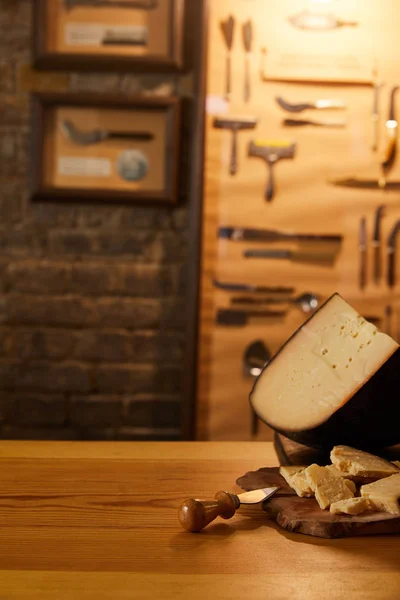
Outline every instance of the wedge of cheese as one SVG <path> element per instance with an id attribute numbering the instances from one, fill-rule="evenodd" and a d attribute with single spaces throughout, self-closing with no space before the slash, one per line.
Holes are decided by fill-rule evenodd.
<path id="1" fill-rule="evenodd" d="M 338 470 L 356 476 L 372 477 L 376 479 L 384 478 L 400 472 L 399 468 L 392 463 L 374 455 L 346 446 L 339 445 L 334 447 L 331 452 L 330 457 L 333 464 Z"/>
<path id="2" fill-rule="evenodd" d="M 400 353 L 398 343 L 367 321 L 338 294 L 334 295 L 299 328 L 265 367 L 255 383 L 250 396 L 250 402 L 258 417 L 275 430 L 293 440 L 315 448 L 330 448 L 338 442 L 362 448 L 383 447 L 400 442 L 400 430 L 392 416 L 398 413 L 397 391 L 400 387 Z"/>
<path id="3" fill-rule="evenodd" d="M 280 468 L 280 473 L 284 478 L 290 487 L 295 490 L 298 496 L 303 497 L 314 497 L 314 493 L 310 487 L 308 483 L 304 472 L 307 467 L 305 466 L 284 466 Z"/>
<path id="4" fill-rule="evenodd" d="M 342 514 L 357 515 L 365 512 L 370 509 L 369 503 L 366 498 L 358 497 L 342 500 L 336 501 L 330 505 L 330 512 L 333 514 Z"/>
<path id="5" fill-rule="evenodd" d="M 322 467 L 316 464 L 311 464 L 305 471 L 305 476 L 310 487 L 313 491 L 316 499 L 321 509 L 328 508 L 332 503 L 354 497 L 354 493 L 349 489 L 347 481 L 341 477 L 334 475 L 330 470 L 325 467 Z M 351 484 L 354 482 L 348 482 Z"/>
<path id="6" fill-rule="evenodd" d="M 369 503 L 374 510 L 386 512 L 396 515 L 400 515 L 400 506 L 399 502 L 400 496 L 400 473 L 379 480 L 375 482 L 361 487 L 360 491 L 361 497 L 367 499 Z"/>

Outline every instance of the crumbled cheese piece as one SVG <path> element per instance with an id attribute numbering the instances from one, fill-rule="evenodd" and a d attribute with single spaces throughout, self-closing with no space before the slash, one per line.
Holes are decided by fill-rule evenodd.
<path id="1" fill-rule="evenodd" d="M 349 488 L 346 482 L 347 480 L 332 474 L 330 470 L 325 467 L 322 467 L 312 463 L 305 471 L 305 475 L 310 488 L 314 491 L 317 502 L 322 509 L 328 508 L 334 502 L 354 497 L 354 493 Z"/>
<path id="2" fill-rule="evenodd" d="M 367 498 L 357 497 L 338 501 L 331 504 L 330 508 L 330 512 L 334 514 L 341 514 L 358 515 L 370 509 L 369 504 Z"/>
<path id="3" fill-rule="evenodd" d="M 382 479 L 370 484 L 362 486 L 360 490 L 361 497 L 366 498 L 369 502 L 372 508 L 378 511 L 382 511 L 397 515 L 400 515 L 400 506 L 399 502 L 400 494 L 400 474 L 396 474 L 389 477 Z"/>
<path id="4" fill-rule="evenodd" d="M 280 467 L 280 473 L 284 478 L 291 488 L 295 490 L 298 496 L 303 497 L 313 497 L 314 493 L 309 486 L 304 473 L 306 466 L 286 466 L 284 467 Z"/>

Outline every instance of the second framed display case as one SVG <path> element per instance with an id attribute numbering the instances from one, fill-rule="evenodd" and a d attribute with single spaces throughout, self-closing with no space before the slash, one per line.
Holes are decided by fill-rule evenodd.
<path id="1" fill-rule="evenodd" d="M 102 71 L 153 71 L 162 72 L 183 70 L 183 40 L 184 0 L 34 0 L 34 23 L 33 56 L 35 67 L 41 69 L 68 69 Z"/>
<path id="2" fill-rule="evenodd" d="M 32 119 L 32 199 L 37 200 L 55 200 L 74 201 L 85 200 L 117 202 L 175 204 L 178 198 L 178 171 L 180 144 L 180 100 L 176 98 L 125 97 L 72 94 L 38 94 L 33 96 Z"/>

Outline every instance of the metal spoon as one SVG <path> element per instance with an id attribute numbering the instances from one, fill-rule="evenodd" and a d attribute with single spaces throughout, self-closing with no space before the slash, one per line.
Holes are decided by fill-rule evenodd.
<path id="1" fill-rule="evenodd" d="M 320 300 L 318 296 L 312 293 L 305 293 L 293 298 L 276 298 L 278 299 L 268 298 L 262 299 L 243 296 L 231 298 L 231 304 L 249 304 L 254 305 L 259 304 L 292 303 L 304 313 L 309 313 L 314 311 L 318 307 Z"/>
<path id="2" fill-rule="evenodd" d="M 262 340 L 255 340 L 246 347 L 243 357 L 243 368 L 245 376 L 250 376 L 255 379 L 259 376 L 263 368 L 271 359 L 271 354 Z M 252 436 L 256 436 L 258 432 L 258 418 L 255 412 L 252 409 L 251 434 Z"/>

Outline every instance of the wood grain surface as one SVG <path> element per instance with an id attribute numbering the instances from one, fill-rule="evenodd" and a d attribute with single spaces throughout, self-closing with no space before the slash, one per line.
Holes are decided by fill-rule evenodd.
<path id="1" fill-rule="evenodd" d="M 199 534 L 184 533 L 177 520 L 178 505 L 187 497 L 212 498 L 217 490 L 240 491 L 235 482 L 240 473 L 278 464 L 272 444 L 259 442 L 127 443 L 0 442 L 0 598 L 6 600 L 106 600 L 117 599 L 152 600 L 159 597 L 169 600 L 216 598 L 226 600 L 243 595 L 256 600 L 273 599 L 364 599 L 397 600 L 400 594 L 400 561 L 397 536 L 379 536 L 360 539 L 326 540 L 284 532 L 256 506 L 241 508 L 232 520 L 215 522 Z"/>
<path id="2" fill-rule="evenodd" d="M 227 2 L 210 2 L 208 63 L 206 145 L 201 278 L 200 347 L 198 369 L 198 438 L 217 440 L 249 440 L 251 415 L 248 400 L 253 380 L 243 374 L 242 359 L 245 348 L 253 340 L 262 339 L 273 355 L 306 318 L 299 310 L 289 306 L 287 316 L 282 319 L 253 319 L 246 327 L 223 327 L 215 325 L 216 308 L 229 306 L 229 293 L 213 288 L 212 279 L 262 285 L 292 285 L 300 293 L 313 292 L 325 299 L 337 291 L 364 316 L 380 317 L 379 326 L 385 331 L 385 306 L 392 303 L 393 313 L 391 334 L 398 338 L 400 306 L 399 283 L 393 290 L 386 285 L 386 260 L 382 259 L 383 277 L 378 286 L 372 280 L 372 251 L 371 240 L 375 210 L 382 202 L 388 206 L 382 224 L 383 256 L 389 230 L 400 216 L 399 193 L 341 188 L 329 184 L 328 180 L 346 177 L 375 178 L 379 177 L 379 165 L 385 146 L 384 124 L 387 118 L 390 92 L 393 85 L 398 84 L 399 60 L 397 24 L 400 16 L 400 4 L 394 1 L 360 3 L 355 0 L 338 0 L 332 5 L 282 0 L 276 10 L 273 0 L 227 0 Z M 274 20 L 309 9 L 313 12 L 328 12 L 358 21 L 357 37 L 376 54 L 380 76 L 385 82 L 380 95 L 380 143 L 378 152 L 372 152 L 372 118 L 373 89 L 369 86 L 292 82 L 264 82 L 260 76 L 261 47 L 278 46 L 278 23 L 274 32 Z M 249 247 L 282 248 L 289 243 L 253 244 L 218 240 L 216 233 L 219 226 L 255 227 L 316 234 L 342 234 L 344 238 L 340 253 L 333 267 L 297 263 L 287 260 L 251 260 L 242 258 L 242 250 Z M 255 116 L 259 121 L 256 130 L 238 132 L 238 172 L 234 177 L 228 173 L 232 132 L 212 127 L 218 99 L 222 99 L 224 92 L 226 50 L 219 24 L 231 14 L 236 21 L 231 59 L 232 65 L 232 97 L 221 117 Z M 297 141 L 296 159 L 279 161 L 275 170 L 277 190 L 273 202 L 267 203 L 263 197 L 267 179 L 267 166 L 262 160 L 247 156 L 250 140 L 259 139 Z M 325 98 L 340 99 L 348 104 L 345 111 L 313 110 L 293 115 L 281 109 L 275 100 L 278 95 L 292 104 Z M 247 19 L 252 19 L 254 30 L 253 52 L 250 57 L 252 94 L 250 103 L 243 103 L 244 57 L 241 27 Z M 368 281 L 364 291 L 359 288 L 360 261 L 357 243 L 361 216 L 366 216 L 368 235 Z M 335 130 L 322 127 L 282 127 L 282 120 L 291 117 L 317 119 L 345 117 L 348 127 Z M 340 54 L 357 55 L 356 37 L 351 48 L 342 43 L 356 30 L 344 29 L 325 33 L 331 41 L 331 50 Z M 295 34 L 307 43 L 312 35 L 316 46 L 325 34 L 301 31 Z M 261 424 L 259 439 L 272 439 L 272 432 Z M 400 180 L 400 165 L 398 161 L 389 179 Z M 306 48 L 299 45 L 299 54 Z M 285 50 L 286 37 L 281 42 Z"/>

